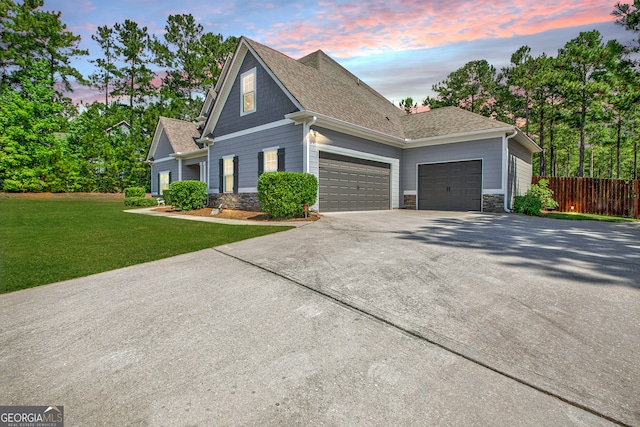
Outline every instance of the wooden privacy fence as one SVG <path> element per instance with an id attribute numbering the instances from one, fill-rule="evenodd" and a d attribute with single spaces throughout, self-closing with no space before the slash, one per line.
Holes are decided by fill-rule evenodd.
<path id="1" fill-rule="evenodd" d="M 558 203 L 556 210 L 564 212 L 574 212 L 640 218 L 639 199 L 639 181 L 610 179 L 547 177 L 532 177 L 532 183 L 537 184 L 542 178 L 549 181 L 548 187 L 554 192 L 553 197 Z"/>

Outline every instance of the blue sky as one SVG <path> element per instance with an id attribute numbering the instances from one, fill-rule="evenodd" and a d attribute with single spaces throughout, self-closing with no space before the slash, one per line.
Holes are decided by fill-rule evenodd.
<path id="1" fill-rule="evenodd" d="M 600 30 L 604 40 L 617 39 L 623 43 L 633 36 L 614 24 L 610 14 L 616 1 L 602 0 L 510 0 L 474 1 L 375 0 L 363 2 L 345 1 L 302 1 L 282 0 L 275 2 L 261 0 L 217 2 L 198 0 L 167 1 L 161 0 L 45 0 L 45 10 L 62 11 L 62 20 L 74 33 L 82 36 L 82 47 L 90 50 L 90 58 L 81 58 L 75 65 L 86 76 L 93 71 L 89 60 L 100 52 L 91 39 L 98 26 L 111 25 L 129 18 L 148 28 L 150 33 L 161 35 L 167 18 L 171 14 L 192 14 L 208 31 L 226 36 L 246 36 L 297 58 L 318 49 L 323 50 L 386 97 L 396 103 L 409 95 L 418 101 L 431 94 L 431 86 L 445 78 L 447 74 L 472 60 L 485 59 L 498 68 L 508 65 L 512 53 L 523 45 L 529 45 L 534 55 L 544 52 L 552 56 L 569 40 L 578 36 L 580 31 Z M 90 91 L 80 89 L 71 97 L 88 101 L 96 99 Z"/>

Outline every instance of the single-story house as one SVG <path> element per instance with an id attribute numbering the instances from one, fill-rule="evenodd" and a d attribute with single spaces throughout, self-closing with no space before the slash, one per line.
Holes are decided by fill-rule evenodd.
<path id="1" fill-rule="evenodd" d="M 199 118 L 193 123 L 160 117 L 147 159 L 152 165 L 152 194 L 158 195 L 174 180 L 198 179 L 206 182 L 212 205 L 224 204 L 229 208 L 258 209 L 257 183 L 260 173 L 271 171 L 309 172 L 317 176 L 319 183 L 318 200 L 313 208 L 321 212 L 404 208 L 417 209 L 495 211 L 509 211 L 514 196 L 527 192 L 532 176 L 532 154 L 542 150 L 515 126 L 485 117 L 454 107 L 438 108 L 426 112 L 408 115 L 320 50 L 297 60 L 243 36 L 235 52 L 226 62 L 216 85 L 207 95 Z"/>

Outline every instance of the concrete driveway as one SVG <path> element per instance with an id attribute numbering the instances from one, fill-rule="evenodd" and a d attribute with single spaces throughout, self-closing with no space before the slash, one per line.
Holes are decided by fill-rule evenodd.
<path id="1" fill-rule="evenodd" d="M 291 231 L 79 279 L 0 296 L 0 405 L 64 405 L 67 425 L 560 425 L 640 424 L 640 290 L 639 285 L 640 225 L 567 222 L 506 215 L 460 214 L 394 211 L 326 215 L 322 220 Z"/>

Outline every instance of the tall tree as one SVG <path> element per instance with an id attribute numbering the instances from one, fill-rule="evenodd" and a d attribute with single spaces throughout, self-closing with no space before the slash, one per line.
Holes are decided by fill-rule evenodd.
<path id="1" fill-rule="evenodd" d="M 131 111 L 131 121 L 133 121 L 134 113 L 134 106 L 144 101 L 150 95 L 157 91 L 151 82 L 155 75 L 149 67 L 151 63 L 151 54 L 149 48 L 150 42 L 147 27 L 141 27 L 134 21 L 126 19 L 123 24 L 117 23 L 113 26 L 118 43 L 116 50 L 126 65 L 116 70 L 117 79 L 115 83 L 115 89 L 111 95 L 128 97 Z"/>
<path id="2" fill-rule="evenodd" d="M 581 32 L 578 37 L 566 43 L 564 47 L 560 49 L 558 57 L 563 65 L 565 77 L 563 81 L 564 94 L 568 103 L 573 106 L 577 119 L 580 134 L 579 145 L 579 157 L 578 176 L 584 176 L 585 148 L 585 130 L 587 123 L 588 112 L 598 97 L 607 92 L 608 84 L 597 77 L 602 70 L 611 54 L 610 50 L 602 43 L 601 35 L 597 30 L 589 32 Z"/>
<path id="3" fill-rule="evenodd" d="M 113 28 L 103 26 L 97 28 L 96 34 L 92 35 L 92 39 L 97 42 L 101 49 L 103 57 L 90 61 L 97 66 L 97 71 L 89 77 L 92 85 L 105 93 L 105 104 L 108 105 L 109 101 L 109 96 L 113 79 L 117 72 L 116 62 L 117 58 L 115 35 Z"/>
<path id="4" fill-rule="evenodd" d="M 42 11 L 44 4 L 43 0 L 25 0 L 21 3 L 17 3 L 10 0 L 2 0 L 3 4 L 0 8 L 4 28 L 1 37 L 1 41 L 6 47 L 2 55 L 3 75 L 10 75 L 14 83 L 22 81 L 20 75 L 29 74 L 29 70 L 36 61 L 45 60 L 48 65 L 48 80 L 51 87 L 55 87 L 56 83 L 60 83 L 65 91 L 71 90 L 70 77 L 84 83 L 83 77 L 79 71 L 71 65 L 71 58 L 88 55 L 88 51 L 79 48 L 80 36 L 74 35 L 61 20 L 61 12 Z"/>
<path id="5" fill-rule="evenodd" d="M 166 76 L 162 82 L 174 92 L 191 98 L 194 93 L 204 95 L 209 88 L 214 85 L 227 56 L 236 47 L 238 39 L 234 36 L 225 40 L 220 34 L 205 33 L 202 25 L 196 23 L 194 18 L 191 14 L 169 15 L 165 28 L 166 32 L 163 36 L 163 40 L 154 37 L 153 44 L 157 64 L 166 68 Z"/>
<path id="6" fill-rule="evenodd" d="M 432 89 L 438 94 L 437 100 L 447 105 L 457 106 L 486 116 L 492 116 L 495 112 L 494 106 L 497 81 L 497 70 L 485 60 L 478 60 L 469 62 L 459 69 L 449 74 L 445 80 L 437 84 L 433 85 Z"/>

